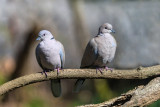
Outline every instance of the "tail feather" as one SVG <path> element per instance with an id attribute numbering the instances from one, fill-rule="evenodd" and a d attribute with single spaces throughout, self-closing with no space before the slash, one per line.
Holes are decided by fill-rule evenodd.
<path id="1" fill-rule="evenodd" d="M 78 92 L 79 92 L 85 80 L 86 79 L 78 79 L 75 84 L 74 89 L 73 91 L 77 93 Z"/>
<path id="2" fill-rule="evenodd" d="M 53 79 L 55 80 L 51 80 L 51 89 L 53 96 L 57 97 L 61 96 L 61 83 L 60 79 Z"/>

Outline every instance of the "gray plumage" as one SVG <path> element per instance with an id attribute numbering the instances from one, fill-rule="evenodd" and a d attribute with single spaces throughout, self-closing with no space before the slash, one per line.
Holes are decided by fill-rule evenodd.
<path id="1" fill-rule="evenodd" d="M 86 48 L 81 62 L 81 67 L 79 68 L 99 68 L 106 67 L 107 64 L 112 61 L 115 55 L 116 49 L 117 46 L 116 41 L 112 35 L 110 33 L 115 31 L 112 29 L 112 25 L 108 23 L 106 23 L 101 26 L 100 27 L 98 33 L 98 35 L 91 39 L 88 44 Z M 84 84 L 85 79 L 78 79 L 76 82 L 74 90 L 76 92 L 78 92 L 82 86 L 83 82 Z"/>
<path id="2" fill-rule="evenodd" d="M 37 40 L 41 40 L 41 41 L 36 48 L 36 55 L 37 61 L 40 66 L 44 71 L 44 72 L 53 70 L 57 69 L 57 73 L 58 71 L 58 70 L 64 67 L 65 57 L 65 53 L 63 45 L 58 41 L 54 39 L 53 35 L 48 31 L 47 30 L 43 30 L 39 32 L 39 38 L 38 36 Z M 57 80 L 51 80 L 51 88 L 52 92 L 55 97 L 59 97 L 61 94 L 61 88 L 60 79 L 55 79 Z"/>

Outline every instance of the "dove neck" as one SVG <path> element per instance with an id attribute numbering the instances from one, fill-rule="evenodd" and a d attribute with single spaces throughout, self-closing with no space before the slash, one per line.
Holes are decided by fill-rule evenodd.
<path id="1" fill-rule="evenodd" d="M 45 42 L 50 41 L 54 41 L 56 39 L 52 38 L 44 38 L 46 39 L 41 40 Z"/>
<path id="2" fill-rule="evenodd" d="M 107 36 L 111 34 L 107 33 L 99 33 L 98 35 L 103 36 Z"/>

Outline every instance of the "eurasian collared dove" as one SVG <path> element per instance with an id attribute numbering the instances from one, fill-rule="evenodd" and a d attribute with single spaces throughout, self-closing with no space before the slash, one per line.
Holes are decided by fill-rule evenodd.
<path id="1" fill-rule="evenodd" d="M 108 23 L 104 23 L 104 24 L 100 26 L 97 36 L 96 36 L 90 40 L 86 48 L 81 62 L 81 67 L 79 68 L 95 68 L 99 70 L 102 74 L 102 70 L 100 70 L 104 67 L 107 70 L 112 70 L 112 69 L 107 67 L 106 65 L 113 60 L 113 59 L 115 55 L 116 48 L 117 46 L 116 41 L 112 35 L 110 34 L 111 32 L 115 33 L 116 32 L 112 29 L 112 25 Z M 85 79 L 78 79 L 75 84 L 74 91 L 74 92 L 78 92 L 82 86 L 83 82 L 84 84 Z"/>
<path id="2" fill-rule="evenodd" d="M 40 40 L 40 42 L 36 48 L 36 56 L 38 64 L 39 64 L 46 76 L 47 77 L 46 73 L 47 71 L 51 71 L 57 69 L 57 73 L 59 73 L 59 69 L 60 69 L 64 67 L 65 57 L 65 53 L 63 45 L 58 41 L 54 39 L 54 37 L 50 32 L 46 30 L 43 30 L 39 32 L 37 40 Z M 59 97 L 61 94 L 61 88 L 60 79 L 54 79 L 56 80 L 51 80 L 51 88 L 52 92 L 55 97 Z"/>

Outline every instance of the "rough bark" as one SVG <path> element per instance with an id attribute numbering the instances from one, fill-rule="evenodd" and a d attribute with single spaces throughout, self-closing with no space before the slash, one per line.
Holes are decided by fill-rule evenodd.
<path id="1" fill-rule="evenodd" d="M 144 87 L 138 87 L 138 88 L 127 93 L 121 96 L 106 102 L 100 104 L 109 104 L 115 106 L 121 104 L 121 105 L 124 104 L 128 106 L 135 105 L 147 105 L 155 101 L 160 98 L 160 77 L 157 77 L 158 76 L 160 75 L 160 65 L 156 65 L 158 66 L 146 67 L 140 67 L 135 69 L 127 70 L 119 70 L 107 71 L 103 70 L 103 74 L 99 73 L 101 72 L 96 72 L 96 69 L 66 69 L 60 70 L 60 72 L 57 76 L 57 71 L 55 71 L 47 72 L 47 79 L 46 77 L 43 73 L 43 76 L 41 73 L 37 73 L 24 76 L 18 78 L 3 84 L 3 85 L 0 86 L 0 95 L 6 94 L 6 93 L 10 92 L 10 91 L 23 86 L 38 82 L 47 81 L 47 80 L 60 78 L 61 79 L 75 79 L 79 78 L 92 79 L 105 79 L 109 78 L 120 79 L 144 79 L 152 77 L 156 77 L 158 78 L 153 79 L 149 84 Z"/>
<path id="2" fill-rule="evenodd" d="M 123 107 L 137 107 L 141 106 L 142 107 L 150 104 L 158 100 L 159 98 L 160 100 L 160 77 L 156 77 L 158 78 L 155 78 L 149 82 L 146 86 L 140 86 L 126 93 L 121 95 L 122 96 L 117 97 L 99 104 L 93 104 L 81 106 L 78 107 L 120 107 L 118 106 Z"/>

